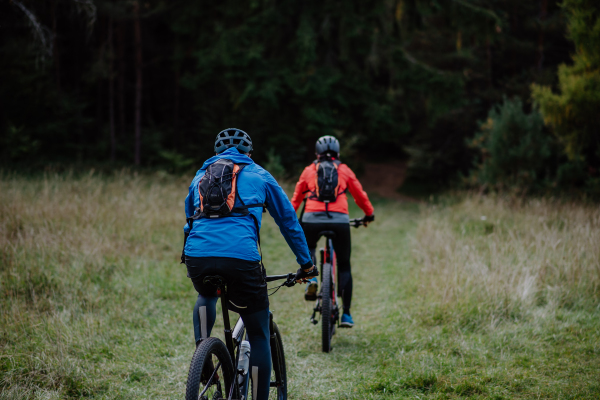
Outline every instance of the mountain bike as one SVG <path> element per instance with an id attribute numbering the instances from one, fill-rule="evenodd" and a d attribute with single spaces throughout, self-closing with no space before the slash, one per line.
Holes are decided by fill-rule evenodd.
<path id="1" fill-rule="evenodd" d="M 232 332 L 230 324 L 228 309 L 227 283 L 221 276 L 207 276 L 204 280 L 204 284 L 209 284 L 217 288 L 217 294 L 220 295 L 224 325 L 225 344 L 219 338 L 211 337 L 202 340 L 197 347 L 194 354 L 190 365 L 186 390 L 186 400 L 215 400 L 219 399 L 238 400 L 247 400 L 248 396 L 249 371 L 240 364 L 242 349 L 242 342 L 245 336 L 245 329 L 243 321 L 240 316 Z M 275 389 L 270 394 L 276 393 L 274 398 L 280 400 L 287 400 L 287 379 L 284 350 L 281 335 L 271 313 L 269 322 L 272 365 L 272 376 L 270 386 Z M 294 272 L 283 275 L 266 276 L 266 281 L 271 282 L 279 280 L 286 280 L 281 286 L 291 287 L 295 285 Z"/>
<path id="2" fill-rule="evenodd" d="M 340 308 L 338 304 L 336 293 L 336 257 L 332 242 L 336 232 L 330 231 L 321 231 L 318 236 L 324 236 L 326 240 L 325 248 L 320 249 L 321 288 L 310 319 L 313 324 L 317 324 L 316 314 L 321 313 L 322 347 L 322 351 L 327 353 L 331 351 L 331 341 L 337 326 L 339 327 Z M 357 228 L 365 225 L 364 219 L 360 218 L 350 220 L 350 226 Z"/>

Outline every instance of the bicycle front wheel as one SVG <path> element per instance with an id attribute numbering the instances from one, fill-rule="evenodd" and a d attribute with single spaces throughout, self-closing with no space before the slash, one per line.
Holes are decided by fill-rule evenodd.
<path id="1" fill-rule="evenodd" d="M 335 327 L 335 300 L 333 288 L 332 273 L 332 264 L 328 263 L 323 264 L 322 274 L 321 311 L 322 335 L 322 351 L 328 353 L 331 349 L 331 341 Z"/>
<path id="2" fill-rule="evenodd" d="M 271 389 L 269 398 L 273 398 L 279 400 L 287 400 L 287 378 L 285 358 L 282 337 L 276 324 L 273 320 L 272 322 L 271 328 L 271 338 L 270 338 L 272 362 L 273 368 L 271 382 Z"/>
<path id="3" fill-rule="evenodd" d="M 234 380 L 234 371 L 230 355 L 224 343 L 217 338 L 205 338 L 198 346 L 195 352 L 190 365 L 186 390 L 186 400 L 209 400 L 228 397 L 229 391 Z M 233 398 L 239 398 L 235 392 Z"/>

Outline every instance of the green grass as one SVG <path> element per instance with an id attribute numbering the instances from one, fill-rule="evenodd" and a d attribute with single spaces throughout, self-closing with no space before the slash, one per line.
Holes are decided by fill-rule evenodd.
<path id="1" fill-rule="evenodd" d="M 354 329 L 337 331 L 331 355 L 320 353 L 320 327 L 309 324 L 311 305 L 303 301 L 302 288 L 283 289 L 271 297 L 271 307 L 284 337 L 291 399 L 390 399 L 395 398 L 600 399 L 600 212 L 596 206 L 545 200 L 512 201 L 500 198 L 476 198 L 463 194 L 432 205 L 408 205 L 380 200 L 375 204 L 377 221 L 367 229 L 353 230 Z M 0 177 L 0 399 L 53 399 L 76 398 L 111 399 L 183 399 L 188 366 L 194 348 L 191 315 L 196 296 L 183 266 L 178 264 L 182 237 L 183 203 L 189 180 L 168 176 L 121 173 L 109 176 L 83 175 L 55 175 L 36 179 L 7 174 Z M 262 231 L 264 255 L 269 274 L 296 270 L 295 259 L 268 215 Z M 362 215 L 352 204 L 352 216 Z"/>

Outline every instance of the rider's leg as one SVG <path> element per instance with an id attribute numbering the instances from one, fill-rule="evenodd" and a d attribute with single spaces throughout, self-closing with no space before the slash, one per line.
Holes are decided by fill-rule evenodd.
<path id="1" fill-rule="evenodd" d="M 246 329 L 251 348 L 250 365 L 249 373 L 253 383 L 253 399 L 260 400 L 268 400 L 272 366 L 271 359 L 269 324 L 269 308 L 249 314 L 241 314 Z"/>
<path id="2" fill-rule="evenodd" d="M 319 239 L 319 233 L 321 229 L 317 226 L 323 226 L 320 224 L 304 224 L 303 228 L 308 247 L 310 251 L 313 262 L 315 264 L 317 263 L 316 256 L 316 246 Z"/>
<path id="3" fill-rule="evenodd" d="M 198 294 L 197 300 L 193 312 L 193 321 L 195 341 L 197 346 L 201 339 L 209 337 L 216 319 L 216 305 L 218 298 L 215 293 L 207 292 L 203 286 L 202 279 L 204 275 L 202 272 L 206 271 L 206 266 L 202 264 L 202 259 L 193 259 L 192 261 L 198 261 L 196 265 L 189 265 L 193 263 L 188 262 L 188 274 Z M 186 261 L 191 260 L 188 257 Z"/>
<path id="4" fill-rule="evenodd" d="M 208 287 L 203 284 L 203 280 L 206 275 L 218 274 L 218 270 L 214 263 L 214 259 L 208 258 L 204 258 L 186 257 L 186 264 L 188 272 L 188 276 L 198 294 L 197 300 L 193 312 L 193 321 L 195 341 L 197 345 L 201 339 L 209 337 L 215 322 L 216 316 L 216 304 L 218 299 L 214 287 Z"/>
<path id="5" fill-rule="evenodd" d="M 350 310 L 352 295 L 352 281 L 350 257 L 351 255 L 351 241 L 350 226 L 347 224 L 332 224 L 332 230 L 337 234 L 333 240 L 333 245 L 336 255 L 338 274 L 338 291 L 341 295 L 343 304 L 343 313 L 350 314 Z"/>
<path id="6" fill-rule="evenodd" d="M 319 234 L 320 230 L 314 228 L 316 224 L 307 223 L 303 225 L 305 235 L 313 263 L 313 264 L 317 265 L 316 252 L 316 246 L 319 238 Z M 313 301 L 317 300 L 318 282 L 318 278 L 315 277 L 310 280 L 305 289 L 305 300 L 309 301 Z"/>
<path id="7" fill-rule="evenodd" d="M 194 308 L 193 317 L 194 332 L 196 344 L 202 339 L 209 337 L 210 335 L 216 319 L 216 304 L 219 297 L 205 297 L 199 294 Z"/>

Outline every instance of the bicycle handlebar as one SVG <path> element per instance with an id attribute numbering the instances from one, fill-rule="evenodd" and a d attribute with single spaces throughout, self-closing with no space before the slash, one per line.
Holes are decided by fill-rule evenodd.
<path id="1" fill-rule="evenodd" d="M 365 226 L 364 218 L 358 218 L 354 219 L 351 219 L 349 222 L 350 226 L 357 228 L 361 226 Z"/>
<path id="2" fill-rule="evenodd" d="M 287 287 L 291 287 L 295 285 L 296 283 L 294 279 L 296 275 L 295 273 L 287 273 L 289 274 L 277 275 L 267 276 L 266 278 L 266 282 L 272 282 L 274 281 L 286 279 L 286 280 L 287 281 L 282 284 Z"/>
<path id="3" fill-rule="evenodd" d="M 289 274 L 276 275 L 266 276 L 265 281 L 270 282 L 281 280 L 287 280 L 283 284 L 283 286 L 290 287 L 294 286 L 296 284 L 295 277 L 295 273 L 287 273 Z M 356 218 L 349 221 L 350 226 L 354 226 L 356 228 L 366 225 L 363 218 Z"/>

